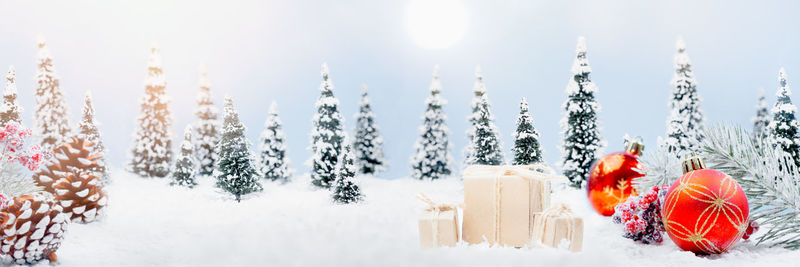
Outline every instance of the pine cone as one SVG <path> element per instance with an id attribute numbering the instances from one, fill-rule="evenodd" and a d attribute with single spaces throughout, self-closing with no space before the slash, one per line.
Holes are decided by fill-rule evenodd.
<path id="1" fill-rule="evenodd" d="M 0 213 L 1 238 L 0 255 L 4 263 L 33 264 L 47 258 L 52 264 L 57 261 L 55 253 L 59 247 L 68 224 L 68 216 L 62 212 L 62 207 L 57 205 L 52 194 L 42 191 L 14 198 L 8 201 L 8 207 Z"/>
<path id="2" fill-rule="evenodd" d="M 106 204 L 106 194 L 103 188 L 102 183 L 96 175 L 90 171 L 98 166 L 97 159 L 103 156 L 99 153 L 91 154 L 92 143 L 73 136 L 69 142 L 64 144 L 55 150 L 53 159 L 33 177 L 36 183 L 55 196 L 57 203 L 63 207 L 65 213 L 75 222 L 88 223 L 93 221 L 102 213 L 102 209 Z"/>
<path id="3" fill-rule="evenodd" d="M 88 223 L 94 221 L 101 213 L 106 204 L 106 193 L 102 188 L 100 179 L 91 173 L 87 172 L 74 173 L 70 172 L 52 184 L 52 189 L 55 191 L 56 199 L 59 205 L 63 206 L 64 213 L 68 215 L 73 222 Z"/>

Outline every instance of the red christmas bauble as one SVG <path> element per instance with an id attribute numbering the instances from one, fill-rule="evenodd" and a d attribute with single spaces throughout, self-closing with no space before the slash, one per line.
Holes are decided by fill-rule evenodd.
<path id="1" fill-rule="evenodd" d="M 662 216 L 665 229 L 672 241 L 681 249 L 699 254 L 718 254 L 726 251 L 739 241 L 749 224 L 749 208 L 746 196 L 739 184 L 729 176 L 719 171 L 710 169 L 696 168 L 692 171 L 691 164 L 688 171 L 670 187 L 662 207 Z M 688 170 L 684 162 L 684 171 Z"/>
<path id="2" fill-rule="evenodd" d="M 629 152 L 620 152 L 610 154 L 596 161 L 593 166 L 587 184 L 587 193 L 589 201 L 596 211 L 603 216 L 610 216 L 614 214 L 614 208 L 619 204 L 624 202 L 632 195 L 637 195 L 636 191 L 632 186 L 632 179 L 644 176 L 640 164 L 638 157 Z"/>

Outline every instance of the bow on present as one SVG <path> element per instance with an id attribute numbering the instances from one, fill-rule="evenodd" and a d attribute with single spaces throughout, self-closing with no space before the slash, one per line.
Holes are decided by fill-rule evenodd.
<path id="1" fill-rule="evenodd" d="M 432 229 L 432 234 L 433 246 L 436 247 L 439 245 L 438 226 L 438 218 L 441 212 L 446 211 L 454 210 L 460 205 L 452 204 L 436 203 L 423 193 L 418 193 L 416 196 L 417 199 L 427 204 L 429 207 L 425 210 L 433 212 Z"/>

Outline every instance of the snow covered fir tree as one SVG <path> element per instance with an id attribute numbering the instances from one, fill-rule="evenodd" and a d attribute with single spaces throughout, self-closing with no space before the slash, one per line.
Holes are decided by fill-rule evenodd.
<path id="1" fill-rule="evenodd" d="M 34 112 L 36 126 L 34 132 L 34 136 L 40 137 L 41 145 L 44 151 L 52 151 L 64 142 L 70 136 L 72 131 L 69 120 L 69 114 L 63 92 L 60 86 L 59 78 L 55 71 L 53 59 L 44 39 L 40 38 L 38 45 L 38 54 L 36 78 L 35 100 L 36 104 Z"/>
<path id="2" fill-rule="evenodd" d="M 671 111 L 667 120 L 665 145 L 668 147 L 669 152 L 680 158 L 684 157 L 689 152 L 697 152 L 703 139 L 704 125 L 704 117 L 703 112 L 700 106 L 702 100 L 697 91 L 697 82 L 691 68 L 692 66 L 690 59 L 686 51 L 686 45 L 683 39 L 679 38 L 676 43 L 677 53 L 674 59 L 674 65 L 675 71 L 671 83 L 673 87 L 672 97 L 669 102 L 669 106 Z"/>
<path id="3" fill-rule="evenodd" d="M 141 112 L 137 120 L 138 124 L 135 131 L 130 156 L 129 171 L 144 177 L 153 177 L 162 178 L 167 176 L 171 167 L 172 155 L 172 134 L 170 129 L 172 121 L 172 116 L 169 108 L 170 100 L 165 92 L 166 83 L 162 67 L 162 59 L 158 47 L 154 45 L 150 50 L 150 56 L 148 62 L 148 71 L 145 81 L 145 94 L 141 100 Z"/>
<path id="4" fill-rule="evenodd" d="M 197 170 L 193 152 L 194 150 L 194 146 L 192 138 L 193 129 L 189 124 L 184 131 L 184 139 L 180 147 L 180 153 L 173 169 L 172 168 L 170 185 L 184 186 L 190 188 L 192 188 L 197 185 L 196 176 Z"/>
<path id="5" fill-rule="evenodd" d="M 23 109 L 17 102 L 18 92 L 15 81 L 16 77 L 16 72 L 14 67 L 10 66 L 7 74 L 5 78 L 5 86 L 3 92 L 3 99 L 2 106 L 0 106 L 0 127 L 4 127 L 6 123 L 13 121 L 21 123 L 20 115 Z"/>
<path id="6" fill-rule="evenodd" d="M 274 181 L 287 182 L 293 174 L 293 171 L 289 169 L 290 160 L 287 153 L 286 137 L 282 128 L 282 122 L 279 117 L 278 112 L 278 107 L 277 103 L 273 101 L 270 106 L 268 118 L 265 123 L 265 128 L 260 137 L 259 147 L 260 151 L 260 171 L 266 180 Z"/>
<path id="7" fill-rule="evenodd" d="M 766 130 L 775 147 L 781 149 L 792 157 L 796 166 L 800 166 L 800 129 L 800 122 L 797 121 L 796 115 L 797 107 L 791 101 L 791 92 L 788 84 L 786 72 L 781 67 L 778 79 L 780 86 L 776 94 L 777 98 L 774 106 L 771 111 L 774 115 Z"/>
<path id="8" fill-rule="evenodd" d="M 255 166 L 255 162 L 252 162 L 251 153 L 249 149 L 250 143 L 244 135 L 246 128 L 240 121 L 238 112 L 234 108 L 232 98 L 226 95 L 224 105 L 224 114 L 221 137 L 217 147 L 219 155 L 219 160 L 217 169 L 214 173 L 217 187 L 231 194 L 233 194 L 237 202 L 241 202 L 242 196 L 255 192 L 263 191 L 262 186 L 259 182 L 260 178 Z"/>
<path id="9" fill-rule="evenodd" d="M 769 135 L 767 131 L 767 128 L 771 120 L 769 111 L 768 106 L 763 88 L 760 88 L 758 102 L 756 106 L 756 116 L 752 120 L 753 124 L 752 135 L 754 141 L 765 138 Z M 757 142 L 754 144 L 758 144 Z"/>
<path id="10" fill-rule="evenodd" d="M 447 117 L 442 108 L 447 103 L 440 95 L 442 88 L 439 78 L 439 67 L 437 64 L 434 69 L 432 82 L 429 89 L 431 94 L 425 99 L 426 110 L 423 116 L 423 123 L 419 130 L 420 135 L 414 145 L 415 153 L 410 159 L 412 172 L 411 176 L 417 179 L 438 179 L 448 176 L 452 174 L 453 159 L 449 152 L 450 148 L 450 144 L 448 138 L 449 130 L 445 122 Z"/>
<path id="11" fill-rule="evenodd" d="M 478 111 L 474 116 L 474 123 L 472 132 L 473 136 L 470 143 L 471 149 L 471 155 L 466 164 L 475 165 L 500 165 L 504 163 L 504 159 L 502 146 L 499 135 L 499 131 L 494 123 L 493 118 L 489 110 L 489 104 L 487 95 L 483 95 L 480 99 L 478 106 Z"/>
<path id="12" fill-rule="evenodd" d="M 349 145 L 344 145 L 343 153 L 335 168 L 335 180 L 333 181 L 332 192 L 332 197 L 335 203 L 345 204 L 357 202 L 363 199 L 360 189 L 355 181 L 356 171 L 356 166 L 354 161 L 355 157 Z"/>
<path id="13" fill-rule="evenodd" d="M 477 66 L 475 72 L 476 80 L 474 86 L 472 103 L 471 101 L 472 112 L 468 119 L 470 126 L 467 131 L 468 144 L 465 149 L 465 166 L 478 164 L 487 165 L 499 165 L 504 162 L 504 158 L 499 131 L 494 123 L 494 117 L 491 112 L 491 108 L 486 91 L 482 73 L 480 66 Z"/>
<path id="14" fill-rule="evenodd" d="M 594 94 L 599 90 L 590 78 L 591 68 L 588 63 L 586 44 L 584 37 L 579 37 L 576 50 L 576 57 L 572 66 L 573 75 L 566 88 L 567 98 L 562 107 L 565 111 L 565 116 L 560 122 L 563 128 L 562 155 L 561 168 L 573 187 L 583 187 L 588 176 L 591 166 L 597 157 L 596 153 L 604 144 L 599 132 L 597 120 L 597 113 L 600 109 L 600 105 L 596 102 Z"/>
<path id="15" fill-rule="evenodd" d="M 538 131 L 534 128 L 533 123 L 526 98 L 523 97 L 520 103 L 520 113 L 516 121 L 516 129 L 513 135 L 515 139 L 514 144 L 511 150 L 513 157 L 512 165 L 528 165 L 542 162 L 542 151 L 538 140 L 540 136 Z"/>
<path id="16" fill-rule="evenodd" d="M 356 115 L 356 125 L 354 139 L 352 146 L 354 151 L 359 173 L 373 175 L 386 169 L 387 165 L 383 152 L 383 139 L 380 133 L 380 128 L 376 125 L 374 112 L 372 111 L 371 102 L 369 98 L 366 85 L 363 85 L 362 87 L 359 111 Z"/>
<path id="17" fill-rule="evenodd" d="M 195 114 L 197 118 L 195 129 L 196 135 L 194 136 L 195 148 L 195 154 L 197 159 L 199 171 L 198 175 L 212 175 L 218 157 L 217 155 L 216 146 L 219 136 L 219 132 L 218 109 L 214 104 L 212 95 L 210 89 L 210 83 L 207 77 L 207 73 L 204 67 L 201 67 L 201 71 L 199 81 L 199 91 L 196 98 L 197 106 L 195 110 Z"/>
<path id="18" fill-rule="evenodd" d="M 79 138 L 80 138 L 92 143 L 90 154 L 93 155 L 102 155 L 96 159 L 96 166 L 92 167 L 91 171 L 105 184 L 110 184 L 110 176 L 106 159 L 106 150 L 98 127 L 99 123 L 95 120 L 95 112 L 91 92 L 87 91 L 84 98 L 83 115 L 82 119 L 78 126 Z"/>
<path id="19" fill-rule="evenodd" d="M 335 167 L 342 152 L 343 141 L 346 134 L 343 129 L 343 117 L 338 109 L 339 101 L 333 94 L 334 87 L 330 78 L 329 71 L 327 64 L 323 64 L 321 73 L 322 77 L 322 81 L 320 87 L 320 96 L 316 102 L 315 107 L 317 111 L 312 120 L 311 147 L 312 157 L 309 161 L 311 168 L 311 176 L 312 184 L 321 188 L 330 188 L 333 182 Z"/>

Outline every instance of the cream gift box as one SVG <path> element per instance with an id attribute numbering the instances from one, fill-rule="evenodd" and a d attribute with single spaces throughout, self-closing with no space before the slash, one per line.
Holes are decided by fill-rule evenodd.
<path id="1" fill-rule="evenodd" d="M 522 247 L 529 244 L 533 228 L 533 213 L 542 211 L 549 206 L 550 196 L 550 180 L 559 177 L 553 174 L 551 169 L 541 165 L 531 166 L 493 166 L 477 165 L 467 168 L 464 172 L 464 204 L 462 234 L 463 240 L 471 244 L 481 243 L 487 241 L 492 245 L 497 244 L 505 246 Z M 548 170 L 549 174 L 529 169 L 541 169 Z"/>
<path id="2" fill-rule="evenodd" d="M 431 248 L 444 246 L 451 247 L 455 246 L 459 242 L 458 227 L 458 222 L 457 205 L 445 204 L 438 204 L 434 202 L 429 198 L 423 194 L 419 194 L 417 198 L 429 205 L 419 217 L 419 226 L 420 244 L 422 248 Z"/>
<path id="3" fill-rule="evenodd" d="M 582 218 L 574 216 L 570 208 L 563 204 L 557 204 L 541 213 L 536 213 L 534 216 L 535 219 L 533 233 L 533 240 L 552 247 L 559 247 L 563 240 L 567 240 L 569 244 L 568 249 L 575 252 L 581 251 L 583 240 L 583 222 Z"/>

